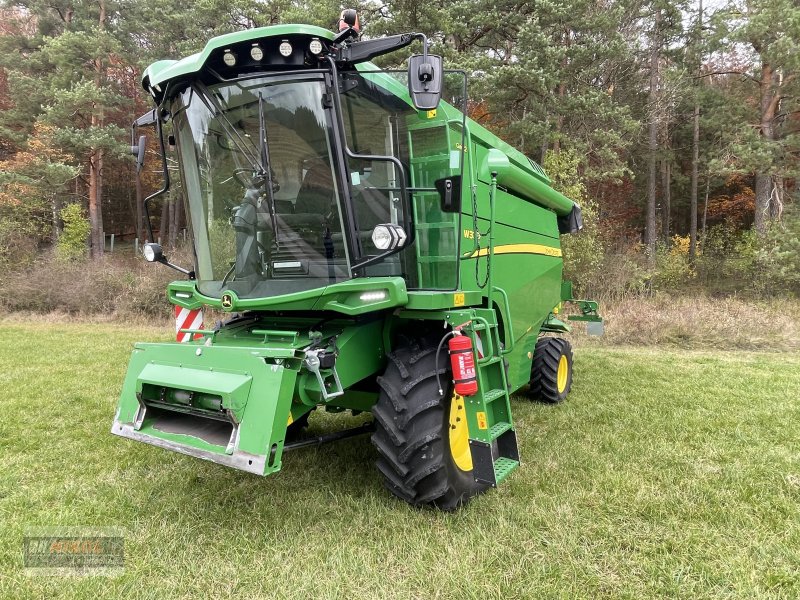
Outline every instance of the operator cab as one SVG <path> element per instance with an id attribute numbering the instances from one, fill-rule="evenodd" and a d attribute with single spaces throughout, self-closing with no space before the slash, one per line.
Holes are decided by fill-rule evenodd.
<path id="1" fill-rule="evenodd" d="M 443 73 L 440 58 L 427 54 L 427 40 L 418 33 L 358 42 L 357 19 L 349 18 L 338 35 L 310 26 L 279 26 L 245 31 L 211 40 L 203 52 L 181 61 L 156 63 L 145 73 L 143 84 L 160 106 L 159 133 L 165 116 L 172 120 L 195 251 L 197 291 L 208 298 L 219 298 L 228 290 L 240 298 L 267 298 L 318 289 L 358 276 L 402 276 L 409 289 L 456 289 L 458 285 L 459 205 L 445 206 L 440 191 L 443 180 L 459 180 L 463 168 L 465 83 L 463 73 Z M 373 57 L 405 46 L 422 37 L 426 52 L 411 59 L 409 72 L 381 71 L 367 61 Z M 444 87 L 452 104 L 438 104 Z"/>

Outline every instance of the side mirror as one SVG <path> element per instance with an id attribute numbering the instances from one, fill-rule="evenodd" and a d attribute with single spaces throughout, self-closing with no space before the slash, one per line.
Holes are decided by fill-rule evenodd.
<path id="1" fill-rule="evenodd" d="M 164 260 L 162 247 L 156 243 L 145 243 L 142 249 L 142 253 L 144 257 L 147 262 L 161 262 Z"/>
<path id="2" fill-rule="evenodd" d="M 169 262 L 163 252 L 161 245 L 157 243 L 145 243 L 142 248 L 142 254 L 147 262 L 154 262 L 161 263 L 177 271 L 189 276 L 190 279 L 194 279 L 195 275 L 193 271 L 188 270 Z"/>
<path id="3" fill-rule="evenodd" d="M 408 87 L 414 106 L 419 110 L 434 110 L 438 105 L 441 97 L 443 85 L 443 61 L 441 56 L 436 55 L 422 54 L 409 57 L 408 72 Z"/>
<path id="4" fill-rule="evenodd" d="M 130 146 L 130 151 L 132 155 L 136 157 L 136 167 L 137 173 L 140 172 L 144 164 L 146 144 L 146 136 L 140 136 L 137 145 Z"/>
<path id="5" fill-rule="evenodd" d="M 158 121 L 158 114 L 155 108 L 143 114 L 133 122 L 131 130 L 131 142 L 130 151 L 132 155 L 136 157 L 137 173 L 139 173 L 143 167 L 145 154 L 146 140 L 146 136 L 140 136 L 137 144 L 135 140 L 136 129 L 139 127 L 150 126 L 154 126 Z"/>

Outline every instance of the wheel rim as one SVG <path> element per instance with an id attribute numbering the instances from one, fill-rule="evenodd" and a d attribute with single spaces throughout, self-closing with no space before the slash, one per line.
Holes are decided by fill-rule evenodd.
<path id="1" fill-rule="evenodd" d="M 569 367 L 568 360 L 566 355 L 562 355 L 559 361 L 557 375 L 557 380 L 558 392 L 562 393 L 566 390 L 568 378 Z"/>
<path id="2" fill-rule="evenodd" d="M 450 404 L 449 425 L 449 443 L 451 456 L 457 467 L 463 471 L 473 471 L 473 466 L 469 444 L 469 435 L 464 403 L 464 398 L 455 392 Z"/>

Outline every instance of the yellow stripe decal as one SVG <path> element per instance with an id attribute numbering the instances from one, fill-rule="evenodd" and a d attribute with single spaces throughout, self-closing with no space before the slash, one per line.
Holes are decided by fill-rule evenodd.
<path id="1" fill-rule="evenodd" d="M 503 254 L 533 254 L 557 257 L 562 257 L 562 252 L 560 249 L 543 245 L 535 244 L 510 244 L 506 245 L 495 246 L 494 255 Z M 473 258 L 486 256 L 490 253 L 487 247 L 478 251 L 474 251 L 465 255 L 466 258 Z"/>

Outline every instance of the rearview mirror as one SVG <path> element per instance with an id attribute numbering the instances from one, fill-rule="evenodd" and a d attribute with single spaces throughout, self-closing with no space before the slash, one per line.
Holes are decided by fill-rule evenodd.
<path id="1" fill-rule="evenodd" d="M 136 159 L 136 170 L 138 174 L 143 167 L 145 157 L 146 141 L 146 136 L 139 136 L 137 145 L 135 136 L 137 128 L 147 126 L 152 126 L 156 125 L 158 118 L 157 110 L 153 109 L 143 114 L 133 122 L 131 129 L 131 141 L 130 152 Z"/>
<path id="2" fill-rule="evenodd" d="M 133 156 L 136 157 L 136 167 L 137 173 L 140 172 L 143 167 L 145 157 L 146 141 L 146 136 L 140 136 L 137 145 L 130 146 L 130 151 Z"/>
<path id="3" fill-rule="evenodd" d="M 443 78 L 443 61 L 441 56 L 436 55 L 422 54 L 409 57 L 408 72 L 408 87 L 414 106 L 419 110 L 434 110 L 438 105 L 442 94 Z"/>

